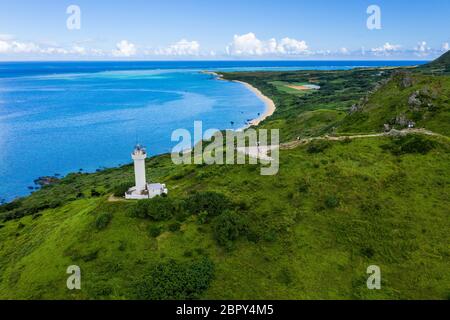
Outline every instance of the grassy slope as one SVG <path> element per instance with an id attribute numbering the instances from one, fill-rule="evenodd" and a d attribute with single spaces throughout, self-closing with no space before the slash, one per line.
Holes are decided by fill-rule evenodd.
<path id="1" fill-rule="evenodd" d="M 25 217 L 19 221 L 8 222 L 0 232 L 1 267 L 0 298 L 132 298 L 134 293 L 132 285 L 135 278 L 146 271 L 152 263 L 171 258 L 182 260 L 189 254 L 195 256 L 207 253 L 216 264 L 216 278 L 204 298 L 446 298 L 449 292 L 449 224 L 448 213 L 450 157 L 448 145 L 441 146 L 427 155 L 408 155 L 396 157 L 387 153 L 379 147 L 388 140 L 364 139 L 345 144 L 337 142 L 323 154 L 308 154 L 304 148 L 281 152 L 281 172 L 277 177 L 262 177 L 254 166 L 202 167 L 191 171 L 181 167 L 169 170 L 176 174 L 186 174 L 185 179 L 171 178 L 161 171 L 157 178 L 168 183 L 173 191 L 171 197 L 181 196 L 191 189 L 221 191 L 236 200 L 245 200 L 251 209 L 240 212 L 255 221 L 253 228 L 263 230 L 266 237 L 255 243 L 240 239 L 235 250 L 228 252 L 216 246 L 208 225 L 199 226 L 194 217 L 187 220 L 179 232 L 166 232 L 155 240 L 147 232 L 150 222 L 128 216 L 129 203 L 106 203 L 105 197 L 77 200 L 57 209 L 46 210 L 40 218 Z M 73 263 L 82 266 L 84 290 L 74 296 L 65 289 L 65 268 Z M 365 268 L 371 264 L 381 265 L 383 272 L 383 290 L 378 292 L 365 291 Z M 105 231 L 97 231 L 93 225 L 97 214 L 107 211 L 113 213 L 113 221 Z M 95 175 L 95 181 L 99 185 L 123 175 L 120 168 Z M 169 158 L 161 157 L 157 161 L 162 167 L 172 168 Z M 340 204 L 335 208 L 326 207 L 329 197 L 337 198 Z M 92 178 L 84 174 L 79 180 Z"/>
<path id="2" fill-rule="evenodd" d="M 281 141 L 290 141 L 300 137 L 318 136 L 333 131 L 347 114 L 348 109 L 366 95 L 368 91 L 373 90 L 377 83 L 394 71 L 390 70 L 353 70 L 351 71 L 309 71 L 287 72 L 250 72 L 228 73 L 224 74 L 224 78 L 245 81 L 259 88 L 264 94 L 273 99 L 277 107 L 276 111 L 272 117 L 262 123 L 261 128 L 275 128 L 280 129 Z M 286 84 L 311 83 L 319 85 L 322 89 L 306 94 L 292 94 L 280 89 L 279 82 Z"/>
<path id="3" fill-rule="evenodd" d="M 390 141 L 386 138 L 361 139 L 350 142 L 333 142 L 331 148 L 317 154 L 307 153 L 307 147 L 281 151 L 279 176 L 267 177 L 259 175 L 259 166 L 174 166 L 168 156 L 157 157 L 148 162 L 148 171 L 152 179 L 169 184 L 170 198 L 180 198 L 195 190 L 212 190 L 224 193 L 235 202 L 244 203 L 240 214 L 252 221 L 250 228 L 260 235 L 259 240 L 239 238 L 233 251 L 227 251 L 218 246 L 213 238 L 210 224 L 199 224 L 194 215 L 185 220 L 180 231 L 164 233 L 155 239 L 148 234 L 148 227 L 156 222 L 130 217 L 133 202 L 107 202 L 108 192 L 113 186 L 133 179 L 131 166 L 91 174 L 71 175 L 60 183 L 38 192 L 23 200 L 22 207 L 37 207 L 55 195 L 60 203 L 35 215 L 1 223 L 0 232 L 0 298 L 61 298 L 68 299 L 107 298 L 122 299 L 135 297 L 134 280 L 147 273 L 154 263 L 175 259 L 184 262 L 207 254 L 216 265 L 215 280 L 203 297 L 214 299 L 312 298 L 367 299 L 386 298 L 447 299 L 450 292 L 450 276 L 448 272 L 450 257 L 449 242 L 450 156 L 448 140 L 434 137 L 439 146 L 426 155 L 412 154 L 394 156 L 381 147 Z M 265 127 L 280 127 L 285 140 L 298 136 L 329 132 L 331 127 L 340 123 L 345 115 L 344 110 L 360 99 L 378 78 L 378 71 L 358 71 L 354 72 L 245 73 L 227 76 L 250 82 L 275 99 L 279 106 L 275 116 L 264 123 Z M 320 78 L 323 91 L 300 97 L 277 92 L 267 81 L 283 81 L 302 82 L 312 78 Z M 82 269 L 82 290 L 73 294 L 66 289 L 66 267 L 77 263 Z M 366 267 L 372 264 L 380 265 L 383 273 L 383 291 L 366 290 Z M 94 227 L 95 217 L 106 212 L 114 214 L 111 223 L 105 230 L 99 231 Z M 92 188 L 105 195 L 98 197 L 90 196 Z M 166 230 L 171 221 L 162 223 Z M 325 126 L 323 117 L 330 119 Z"/>
<path id="4" fill-rule="evenodd" d="M 447 52 L 437 59 L 427 64 L 420 67 L 420 71 L 431 74 L 444 74 L 442 73 L 449 75 L 450 73 L 450 51 L 447 51 Z"/>
<path id="5" fill-rule="evenodd" d="M 438 133 L 450 136 L 450 77 L 440 77 L 427 76 L 415 73 L 405 75 L 413 80 L 413 85 L 406 88 L 402 88 L 401 81 L 404 76 L 397 76 L 386 84 L 372 95 L 360 111 L 356 112 L 349 116 L 340 124 L 339 131 L 344 133 L 379 132 L 383 130 L 383 125 L 392 122 L 399 115 L 403 114 L 409 119 L 415 121 L 417 127 L 423 127 Z M 431 109 L 425 107 L 420 110 L 415 110 L 409 106 L 409 98 L 414 92 L 426 90 L 430 97 L 420 98 L 428 103 L 432 103 L 434 107 Z"/>

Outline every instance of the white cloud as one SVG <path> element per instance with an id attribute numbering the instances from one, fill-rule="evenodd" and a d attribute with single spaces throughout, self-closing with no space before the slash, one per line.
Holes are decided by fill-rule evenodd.
<path id="1" fill-rule="evenodd" d="M 183 39 L 166 48 L 160 49 L 155 50 L 154 53 L 157 55 L 181 56 L 195 56 L 199 55 L 200 51 L 200 46 L 199 42 L 195 41 L 189 41 L 185 39 Z"/>
<path id="2" fill-rule="evenodd" d="M 39 44 L 32 42 L 25 42 L 16 40 L 13 38 L 5 37 L 2 35 L 0 35 L 0 54 L 8 54 L 27 55 L 33 54 L 33 56 L 51 55 L 60 56 L 70 55 L 79 56 L 103 56 L 105 55 L 104 51 L 100 49 L 88 48 L 76 43 L 69 47 L 62 47 L 54 43 L 48 44 Z"/>
<path id="3" fill-rule="evenodd" d="M 448 42 L 444 43 L 442 45 L 442 51 L 446 52 L 450 50 L 450 46 Z"/>
<path id="4" fill-rule="evenodd" d="M 11 47 L 10 43 L 6 41 L 0 40 L 0 53 L 5 53 L 9 51 L 10 51 Z"/>
<path id="5" fill-rule="evenodd" d="M 104 51 L 100 49 L 91 49 L 90 48 L 89 53 L 95 56 L 102 56 L 106 55 Z"/>
<path id="6" fill-rule="evenodd" d="M 41 50 L 39 46 L 37 44 L 30 42 L 23 42 L 8 40 L 0 40 L 0 53 L 37 53 Z"/>
<path id="7" fill-rule="evenodd" d="M 40 53 L 52 55 L 56 54 L 61 55 L 65 55 L 69 53 L 69 51 L 63 48 L 57 47 L 49 47 L 40 50 Z"/>
<path id="8" fill-rule="evenodd" d="M 129 57 L 134 56 L 137 52 L 136 46 L 132 43 L 131 43 L 126 40 L 123 40 L 116 44 L 116 49 L 112 51 L 113 56 L 120 57 Z"/>
<path id="9" fill-rule="evenodd" d="M 41 50 L 39 46 L 37 44 L 30 42 L 26 42 L 28 43 L 14 41 L 12 44 L 13 48 L 13 51 L 17 53 L 29 53 L 38 52 Z"/>
<path id="10" fill-rule="evenodd" d="M 233 41 L 226 49 L 227 53 L 231 55 L 260 55 L 264 54 L 265 49 L 263 43 L 256 37 L 254 33 L 250 33 L 243 35 L 235 35 Z"/>
<path id="11" fill-rule="evenodd" d="M 274 55 L 296 55 L 308 53 L 308 46 L 305 41 L 301 41 L 285 37 L 280 41 L 278 41 L 274 38 L 264 41 L 258 39 L 254 33 L 251 32 L 243 35 L 234 35 L 233 42 L 226 47 L 226 51 L 228 55 L 237 56 L 251 56 Z"/>
<path id="12" fill-rule="evenodd" d="M 372 48 L 371 51 L 376 55 L 390 55 L 395 52 L 399 51 L 401 47 L 400 45 L 391 44 L 388 42 L 385 43 L 385 44 L 381 46 L 376 48 Z"/>
<path id="13" fill-rule="evenodd" d="M 302 54 L 308 51 L 308 46 L 305 41 L 299 41 L 294 39 L 288 38 L 283 38 L 277 47 L 277 51 L 281 53 L 288 54 Z"/>
<path id="14" fill-rule="evenodd" d="M 78 45 L 74 45 L 72 49 L 75 54 L 83 55 L 87 54 L 87 52 L 86 48 L 83 47 Z"/>
<path id="15" fill-rule="evenodd" d="M 350 53 L 348 49 L 344 47 L 342 47 L 339 51 L 341 54 L 346 55 Z"/>
<path id="16" fill-rule="evenodd" d="M 426 56 L 430 54 L 431 48 L 428 46 L 426 41 L 422 41 L 418 43 L 414 50 L 415 50 L 415 54 L 418 56 Z"/>

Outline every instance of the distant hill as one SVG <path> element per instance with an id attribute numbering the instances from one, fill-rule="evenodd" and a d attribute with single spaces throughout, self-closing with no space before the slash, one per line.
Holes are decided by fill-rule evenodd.
<path id="1" fill-rule="evenodd" d="M 419 69 L 424 70 L 431 71 L 434 73 L 444 72 L 445 73 L 450 73 L 450 51 L 447 51 L 447 52 L 437 59 L 431 62 L 420 67 L 419 68 Z"/>

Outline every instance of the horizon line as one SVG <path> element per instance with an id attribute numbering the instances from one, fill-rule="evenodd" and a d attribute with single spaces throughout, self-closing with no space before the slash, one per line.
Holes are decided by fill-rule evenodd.
<path id="1" fill-rule="evenodd" d="M 150 59 L 115 59 L 107 60 L 109 59 L 95 60 L 63 60 L 65 59 L 57 60 L 0 60 L 0 63 L 23 62 L 91 62 L 427 62 L 434 61 L 434 59 L 394 59 L 390 60 L 386 59 L 378 60 L 350 59 L 328 59 L 330 60 L 323 59 L 317 60 L 313 59 L 309 60 L 294 60 L 272 59 L 251 59 L 249 60 L 245 59 L 241 60 L 235 59 L 228 59 L 208 60 L 210 59 L 200 60 L 193 59 L 187 60 L 178 60 L 172 59 L 168 60 Z"/>

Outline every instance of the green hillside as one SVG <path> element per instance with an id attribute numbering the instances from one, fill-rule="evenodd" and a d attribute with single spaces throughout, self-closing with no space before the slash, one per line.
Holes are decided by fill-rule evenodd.
<path id="1" fill-rule="evenodd" d="M 419 68 L 422 71 L 429 72 L 435 74 L 445 73 L 446 74 L 450 74 L 450 51 L 447 51 L 447 52 L 437 59 Z"/>
<path id="2" fill-rule="evenodd" d="M 249 82 L 275 101 L 278 110 L 259 128 L 280 128 L 283 143 L 311 137 L 379 133 L 384 131 L 384 124 L 401 114 L 439 135 L 407 134 L 329 140 L 325 138 L 294 147 L 284 144 L 280 153 L 280 172 L 275 176 L 260 176 L 260 165 L 174 165 L 167 154 L 146 161 L 150 180 L 166 183 L 169 189 L 169 197 L 138 201 L 124 201 L 111 194 L 120 195 L 133 182 L 133 169 L 131 165 L 90 174 L 72 174 L 26 197 L 0 207 L 0 299 L 359 299 L 448 299 L 450 295 L 450 233 L 449 209 L 450 205 L 449 76 L 423 74 L 414 70 L 362 69 L 350 71 L 322 71 L 226 73 L 225 78 Z M 68 291 L 66 268 L 77 264 L 82 270 L 82 290 Z M 369 265 L 378 265 L 382 271 L 382 290 L 367 290 L 367 270 Z M 320 90 L 304 94 L 278 88 L 280 83 L 312 83 L 320 85 Z M 410 109 L 409 98 L 417 91 L 417 102 L 412 99 L 414 109 Z M 393 123 L 392 128 L 403 129 L 402 125 Z"/>
<path id="3" fill-rule="evenodd" d="M 383 131 L 386 127 L 388 131 L 393 128 L 398 129 L 405 129 L 410 122 L 416 127 L 425 128 L 444 135 L 450 136 L 450 77 L 423 75 L 419 73 L 405 72 L 398 72 L 389 79 L 378 89 L 366 99 L 356 104 L 354 110 L 350 114 L 339 126 L 339 132 L 345 133 L 378 132 Z"/>

